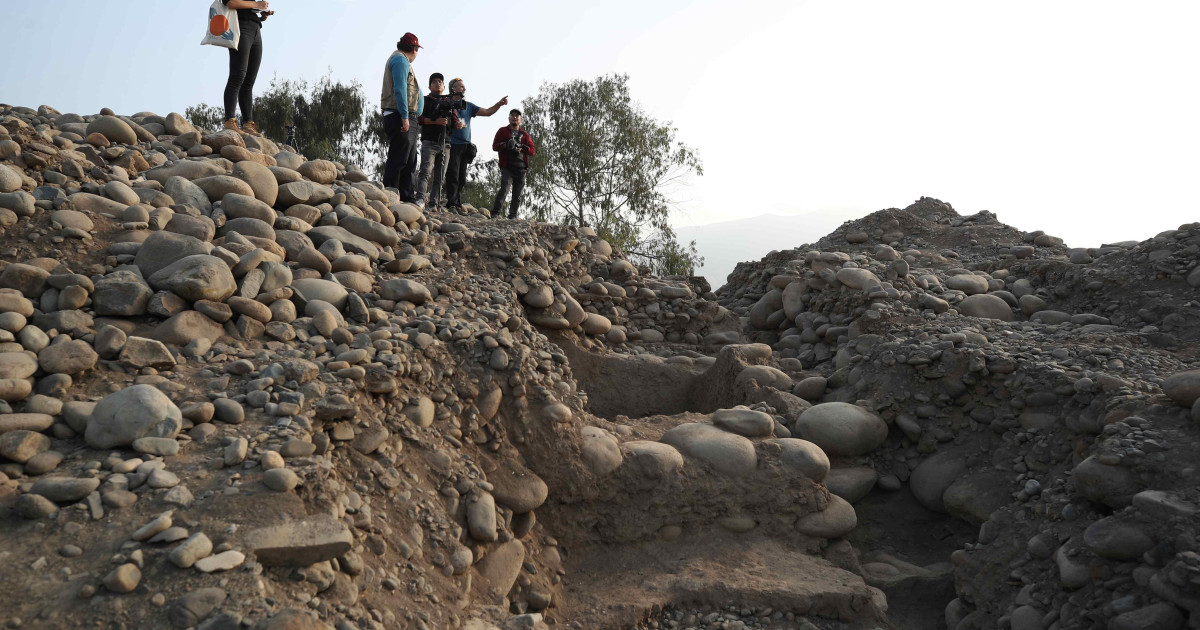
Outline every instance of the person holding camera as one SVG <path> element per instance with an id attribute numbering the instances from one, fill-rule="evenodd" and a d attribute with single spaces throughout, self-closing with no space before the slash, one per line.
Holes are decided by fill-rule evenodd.
<path id="1" fill-rule="evenodd" d="M 254 119 L 253 98 L 253 89 L 260 66 L 262 55 L 262 23 L 275 12 L 269 9 L 269 1 L 223 0 L 224 5 L 237 11 L 240 32 L 237 49 L 229 49 L 229 73 L 223 96 L 225 115 L 224 129 L 237 131 L 257 136 L 262 135 Z M 235 115 L 235 108 L 240 105 L 243 120 L 240 126 Z"/>
<path id="2" fill-rule="evenodd" d="M 529 160 L 536 152 L 535 145 L 529 133 L 521 129 L 522 115 L 519 109 L 513 108 L 509 114 L 509 125 L 498 130 L 493 141 L 493 150 L 498 151 L 501 180 L 500 188 L 494 199 L 492 210 L 492 217 L 499 216 L 503 202 L 511 185 L 512 197 L 507 218 L 517 219 L 525 181 L 525 174 L 529 167 Z"/>
<path id="3" fill-rule="evenodd" d="M 457 105 L 466 106 L 464 101 L 455 102 L 449 95 L 443 95 L 444 79 L 442 73 L 435 73 L 430 76 L 429 85 L 429 93 L 425 98 L 421 119 L 421 145 L 419 177 L 416 191 L 418 204 L 424 203 L 426 208 L 437 208 L 440 204 L 449 150 L 447 143 L 447 129 L 457 129 L 464 125 L 459 119 Z"/>
<path id="4" fill-rule="evenodd" d="M 450 151 L 446 176 L 446 194 L 448 207 L 461 209 L 462 203 L 461 196 L 466 180 L 467 167 L 476 155 L 476 147 L 471 142 L 470 123 L 472 118 L 476 116 L 486 117 L 492 115 L 508 102 L 507 95 L 490 108 L 482 108 L 465 99 L 465 84 L 461 78 L 455 78 L 450 83 L 450 96 L 457 105 L 464 105 L 457 112 L 462 125 L 450 133 Z"/>
<path id="5" fill-rule="evenodd" d="M 411 33 L 405 33 L 386 62 L 381 99 L 383 111 L 383 128 L 389 139 L 389 146 L 383 181 L 384 186 L 397 188 L 402 202 L 416 202 L 416 183 L 417 149 L 420 131 L 419 120 L 424 103 L 415 74 L 411 65 L 421 47 L 417 37 Z"/>

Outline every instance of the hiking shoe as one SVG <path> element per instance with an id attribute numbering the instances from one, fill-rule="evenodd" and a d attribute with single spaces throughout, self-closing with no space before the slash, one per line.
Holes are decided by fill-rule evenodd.
<path id="1" fill-rule="evenodd" d="M 257 136 L 263 136 L 255 121 L 247 121 L 242 127 L 242 131 L 250 135 Z"/>
<path id="2" fill-rule="evenodd" d="M 236 118 L 229 118 L 224 121 L 224 126 L 223 126 L 225 130 L 233 130 L 241 132 L 242 130 L 239 125 Z"/>

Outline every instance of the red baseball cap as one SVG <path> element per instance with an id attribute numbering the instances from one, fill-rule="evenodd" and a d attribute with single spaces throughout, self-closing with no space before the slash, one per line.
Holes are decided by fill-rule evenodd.
<path id="1" fill-rule="evenodd" d="M 406 32 L 400 40 L 402 44 L 410 45 L 415 48 L 423 48 L 419 44 L 417 36 L 410 32 Z"/>

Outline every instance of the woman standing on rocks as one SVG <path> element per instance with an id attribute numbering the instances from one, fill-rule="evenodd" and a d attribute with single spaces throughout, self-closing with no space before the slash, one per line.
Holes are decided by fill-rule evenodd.
<path id="1" fill-rule="evenodd" d="M 222 0 L 228 8 L 236 9 L 240 31 L 240 37 L 237 49 L 229 49 L 229 74 L 224 93 L 224 106 L 226 118 L 223 128 L 240 131 L 258 136 L 262 134 L 253 118 L 253 87 L 259 70 L 262 53 L 262 38 L 261 34 L 262 22 L 275 12 L 268 10 L 269 2 L 248 0 Z M 243 124 L 240 128 L 235 115 L 235 106 L 240 104 Z"/>

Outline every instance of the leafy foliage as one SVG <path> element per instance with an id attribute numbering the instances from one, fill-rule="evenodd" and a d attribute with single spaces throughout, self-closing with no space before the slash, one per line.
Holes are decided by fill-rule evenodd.
<path id="1" fill-rule="evenodd" d="M 329 73 L 312 84 L 304 80 L 284 80 L 273 78 L 267 90 L 255 99 L 255 119 L 264 135 L 280 143 L 286 142 L 294 126 L 293 148 L 310 159 L 328 159 L 361 166 L 366 172 L 381 175 L 387 145 L 386 136 L 383 131 L 382 116 L 374 102 L 368 98 L 359 82 L 343 83 L 332 79 Z M 186 116 L 198 128 L 215 131 L 223 125 L 223 110 L 206 104 L 186 108 Z"/>
<path id="2" fill-rule="evenodd" d="M 702 167 L 696 152 L 676 139 L 676 129 L 645 114 L 629 95 L 628 75 L 608 75 L 589 80 L 575 80 L 561 84 L 544 83 L 537 94 L 522 101 L 525 126 L 539 144 L 527 176 L 526 193 L 530 211 L 537 220 L 594 226 L 598 233 L 639 263 L 648 265 L 659 275 L 690 275 L 702 261 L 693 242 L 687 246 L 680 245 L 668 220 L 674 202 L 667 195 L 688 174 L 702 175 Z"/>
<path id="3" fill-rule="evenodd" d="M 185 116 L 196 128 L 202 131 L 214 132 L 221 129 L 224 121 L 224 113 L 222 108 L 203 103 L 185 108 Z"/>
<path id="4" fill-rule="evenodd" d="M 492 208 L 494 197 L 500 186 L 498 159 L 493 159 L 481 162 L 472 162 L 468 167 L 467 180 L 463 188 L 462 197 L 464 203 L 468 203 L 477 208 Z"/>

